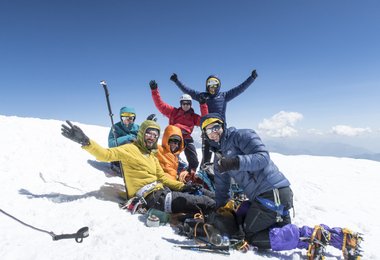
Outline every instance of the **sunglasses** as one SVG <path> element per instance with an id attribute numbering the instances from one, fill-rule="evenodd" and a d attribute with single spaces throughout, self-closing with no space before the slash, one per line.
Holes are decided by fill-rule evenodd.
<path id="1" fill-rule="evenodd" d="M 170 143 L 179 144 L 180 142 L 180 140 L 174 139 L 169 139 L 168 141 L 169 145 Z"/>
<path id="2" fill-rule="evenodd" d="M 218 84 L 214 84 L 212 85 L 208 85 L 208 88 L 218 88 Z"/>
<path id="3" fill-rule="evenodd" d="M 187 105 L 191 106 L 191 102 L 182 102 L 181 105 Z"/>
<path id="4" fill-rule="evenodd" d="M 146 137 L 156 139 L 159 137 L 158 134 L 157 134 L 153 132 L 146 132 L 145 135 Z"/>
<path id="5" fill-rule="evenodd" d="M 219 132 L 222 126 L 219 124 L 214 125 L 212 128 L 205 129 L 205 133 L 208 135 L 209 135 L 214 132 Z"/>
<path id="6" fill-rule="evenodd" d="M 126 120 L 132 121 L 136 118 L 133 116 L 122 116 L 121 118 L 123 121 Z"/>

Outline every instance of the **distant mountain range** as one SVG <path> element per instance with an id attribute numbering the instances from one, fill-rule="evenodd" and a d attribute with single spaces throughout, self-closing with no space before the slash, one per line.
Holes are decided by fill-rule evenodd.
<path id="1" fill-rule="evenodd" d="M 269 151 L 274 152 L 280 153 L 286 155 L 298 155 L 302 154 L 307 155 L 326 156 L 343 157 L 380 161 L 380 153 L 374 153 L 364 148 L 354 146 L 346 144 L 333 142 L 334 143 L 322 142 L 310 142 L 304 141 L 300 142 L 294 141 L 280 142 L 271 140 L 265 141 L 265 143 Z"/>
<path id="2" fill-rule="evenodd" d="M 377 161 L 380 161 L 380 153 L 374 153 L 364 148 L 359 147 L 337 142 L 322 142 L 300 141 L 295 141 L 283 140 L 279 141 L 275 140 L 264 140 L 264 142 L 269 151 L 286 155 L 309 155 L 324 156 L 345 157 L 359 159 L 365 159 Z M 193 133 L 194 143 L 197 148 L 201 148 L 201 132 L 199 128 L 195 128 Z"/>

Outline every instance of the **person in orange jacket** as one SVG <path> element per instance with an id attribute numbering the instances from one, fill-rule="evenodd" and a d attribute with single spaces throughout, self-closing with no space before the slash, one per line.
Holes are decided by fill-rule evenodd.
<path id="1" fill-rule="evenodd" d="M 184 141 L 183 141 L 181 129 L 177 127 L 172 125 L 168 125 L 165 130 L 162 140 L 162 144 L 158 146 L 158 150 L 157 157 L 164 172 L 167 177 L 174 180 L 178 180 L 179 176 L 183 176 L 183 173 L 178 174 L 179 157 L 180 153 L 184 150 Z"/>

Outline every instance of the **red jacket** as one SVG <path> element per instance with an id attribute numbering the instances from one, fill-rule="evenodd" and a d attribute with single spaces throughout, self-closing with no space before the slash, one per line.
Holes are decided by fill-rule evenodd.
<path id="1" fill-rule="evenodd" d="M 206 103 L 200 105 L 201 115 L 196 114 L 192 108 L 185 112 L 181 107 L 177 108 L 169 105 L 162 100 L 159 92 L 158 88 L 152 91 L 152 97 L 156 107 L 162 114 L 169 118 L 169 125 L 174 125 L 180 128 L 182 132 L 184 139 L 191 138 L 191 134 L 193 130 L 194 126 L 200 126 L 200 117 L 208 114 L 208 108 Z"/>

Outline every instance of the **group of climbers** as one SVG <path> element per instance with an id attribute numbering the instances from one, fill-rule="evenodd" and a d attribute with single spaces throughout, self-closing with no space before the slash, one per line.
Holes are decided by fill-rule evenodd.
<path id="1" fill-rule="evenodd" d="M 153 208 L 169 213 L 193 213 L 202 212 L 206 217 L 225 210 L 233 211 L 233 217 L 240 237 L 255 247 L 278 251 L 299 248 L 307 248 L 309 260 L 323 255 L 325 247 L 329 244 L 342 250 L 345 259 L 359 259 L 361 235 L 347 229 L 333 228 L 323 225 L 299 228 L 291 223 L 290 210 L 293 206 L 293 195 L 289 181 L 270 158 L 269 152 L 255 131 L 250 129 L 238 129 L 227 126 L 225 113 L 227 102 L 243 92 L 257 77 L 257 73 L 254 69 L 248 79 L 238 86 L 226 92 L 220 92 L 221 80 L 213 75 L 206 79 L 206 92 L 198 92 L 187 87 L 179 81 L 177 75 L 173 74 L 170 78 L 185 94 L 181 97 L 180 106 L 176 108 L 165 103 L 160 96 L 157 83 L 152 79 L 149 84 L 154 102 L 158 110 L 170 120 L 164 132 L 161 145 L 157 143 L 162 130 L 154 120 L 146 120 L 139 126 L 135 124 L 136 113 L 130 108 L 122 108 L 120 112 L 121 120 L 113 130 L 117 135 L 110 132 L 108 149 L 102 147 L 86 136 L 80 128 L 67 121 L 68 126 L 62 124 L 62 135 L 81 144 L 83 149 L 95 156 L 97 160 L 109 162 L 120 161 L 123 169 L 128 198 L 138 197 L 144 199 L 147 208 Z M 212 157 L 210 151 L 214 153 L 213 165 L 215 188 L 215 194 L 206 190 L 196 183 L 194 174 L 199 164 L 193 139 L 191 135 L 195 126 L 200 126 L 202 131 L 202 164 L 209 162 Z M 232 182 L 239 186 L 245 199 L 232 208 L 231 186 Z M 185 169 L 179 169 L 179 154 L 184 150 L 189 166 Z M 221 219 L 216 227 L 221 231 L 232 223 Z M 195 113 L 192 104 L 193 99 L 200 103 L 201 116 Z M 122 132 L 130 136 L 121 139 Z M 117 145 L 113 139 L 117 137 Z M 229 236 L 235 236 L 230 232 Z"/>

